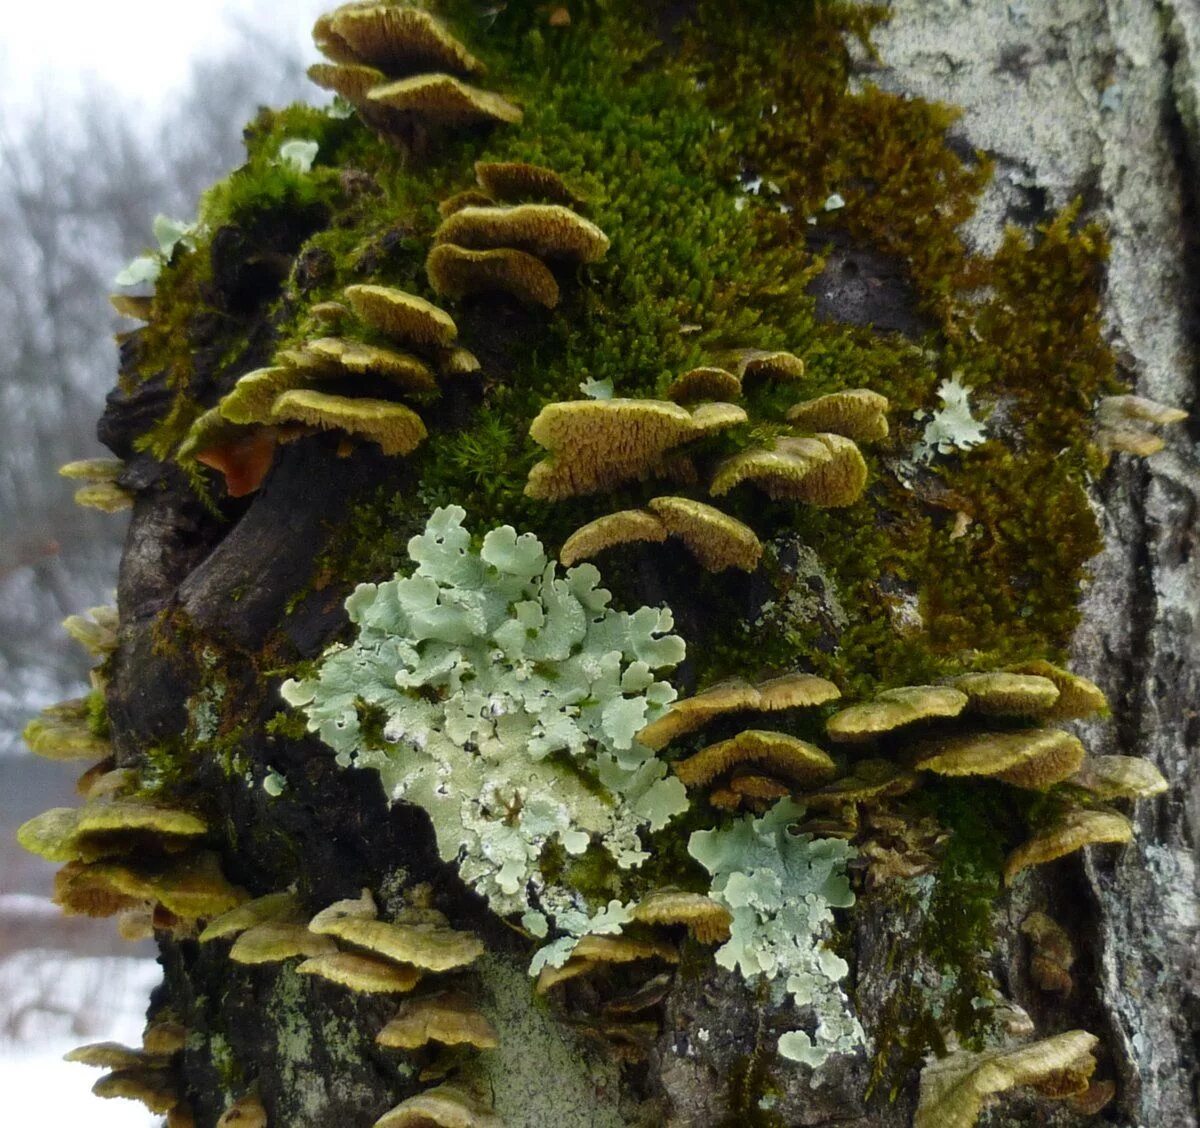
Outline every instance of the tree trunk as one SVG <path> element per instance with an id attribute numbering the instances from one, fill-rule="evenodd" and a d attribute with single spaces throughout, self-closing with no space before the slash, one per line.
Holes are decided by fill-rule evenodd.
<path id="1" fill-rule="evenodd" d="M 174 1077 L 196 1123 L 208 1128 L 234 1099 L 256 1090 L 274 1125 L 363 1125 L 443 1078 L 472 1088 L 509 1125 L 910 1124 L 924 1058 L 1081 1030 L 1098 1036 L 1096 1081 L 1115 1081 L 1115 1098 L 1100 1111 L 1020 1090 L 1004 1098 L 1004 1123 L 1198 1125 L 1196 797 L 1200 580 L 1194 562 L 1199 484 L 1194 423 L 1167 429 L 1162 453 L 1100 459 L 1092 442 L 1095 399 L 1123 389 L 1187 410 L 1194 406 L 1198 6 L 1184 0 L 1073 0 L 1018 5 L 898 0 L 865 48 L 855 6 L 762 3 L 509 5 L 485 18 L 469 2 L 441 4 L 450 28 L 489 63 L 478 83 L 522 103 L 524 122 L 453 130 L 369 111 L 373 127 L 296 111 L 259 119 L 249 137 L 252 161 L 163 273 L 150 325 L 132 336 L 101 430 L 136 498 L 119 579 L 120 642 L 108 665 L 107 706 L 117 760 L 163 798 L 203 811 L 227 877 L 254 896 L 294 887 L 307 915 L 370 888 L 384 919 L 428 903 L 484 942 L 485 954 L 457 982 L 498 1030 L 497 1050 L 389 1051 L 374 1042 L 397 1002 L 297 974 L 295 961 L 243 967 L 181 920 L 157 918 L 165 979 L 151 1013 L 172 1013 L 190 1032 Z M 1133 806 L 1134 841 L 1079 851 L 1000 886 L 998 864 L 1066 794 L 943 778 L 883 809 L 863 807 L 850 869 L 857 897 L 820 935 L 850 968 L 841 985 L 866 1038 L 811 1069 L 776 1053 L 780 1033 L 816 1024 L 765 979 L 726 969 L 678 928 L 655 933 L 681 947 L 683 962 L 615 965 L 535 997 L 526 968 L 540 942 L 497 914 L 443 857 L 421 804 L 387 801 L 377 770 L 345 767 L 278 694 L 283 676 L 308 677 L 331 642 L 355 642 L 341 604 L 355 585 L 413 571 L 405 547 L 437 506 L 462 501 L 473 534 L 510 522 L 556 551 L 574 527 L 665 493 L 706 499 L 748 524 L 766 548 L 758 570 L 708 575 L 679 543 L 625 545 L 595 559 L 621 607 L 670 605 L 689 652 L 671 679 L 683 697 L 723 678 L 811 671 L 836 681 L 846 706 L 881 688 L 1064 655 L 1107 693 L 1112 716 L 1075 725 L 1090 754 L 1144 757 L 1163 771 L 1170 790 Z M 284 347 L 332 333 L 306 313 L 353 282 L 412 289 L 447 308 L 482 367 L 417 405 L 431 436 L 411 457 L 385 457 L 373 443 L 313 432 L 280 444 L 262 487 L 241 499 L 177 449 L 187 424 Z M 785 347 L 807 360 L 805 384 L 744 391 L 750 425 L 689 445 L 691 478 L 622 481 L 581 501 L 533 502 L 520 494 L 539 451 L 524 433 L 546 402 L 578 400 L 580 380 L 613 378 L 617 396 L 655 398 L 686 367 L 738 364 L 734 350 Z M 562 302 L 553 311 L 495 292 L 439 298 L 423 270 L 441 199 L 471 187 L 472 159 L 522 159 L 555 166 L 613 245 L 594 267 L 552 263 Z M 891 436 L 867 452 L 871 483 L 855 505 L 823 509 L 742 486 L 716 499 L 702 485 L 715 464 L 780 433 L 787 404 L 858 385 L 889 395 Z M 671 883 L 702 890 L 707 877 L 686 854 L 687 835 L 763 812 L 722 813 L 694 791 L 689 812 L 650 839 L 653 860 L 583 891 L 590 911 Z M 969 386 L 988 443 L 952 442 L 913 458 L 946 379 Z M 1021 927 L 1035 909 L 1061 925 L 1076 956 L 1057 992 L 1030 970 L 1036 947 Z M 749 726 L 817 739 L 848 763 L 806 712 L 715 726 L 667 748 L 669 760 Z M 320 130 L 314 173 L 279 174 L 278 145 Z M 1106 273 L 1092 228 L 1093 219 L 1112 240 Z M 926 101 L 962 107 L 950 128 Z M 888 839 L 877 818 L 889 812 L 907 828 Z M 1103 339 L 1090 337 L 1103 277 Z M 1002 243 L 1009 222 L 1031 238 Z"/>

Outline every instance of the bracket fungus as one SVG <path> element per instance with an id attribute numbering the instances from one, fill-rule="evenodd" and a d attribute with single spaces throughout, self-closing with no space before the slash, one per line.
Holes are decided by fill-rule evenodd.
<path id="1" fill-rule="evenodd" d="M 438 244 L 431 249 L 426 260 L 426 273 L 431 286 L 437 294 L 455 300 L 482 293 L 505 293 L 526 304 L 555 309 L 560 301 L 560 287 L 552 272 L 540 259 L 523 251 L 508 247 L 485 250 L 474 250 L 451 244 Z"/>
<path id="2" fill-rule="evenodd" d="M 1081 742 L 1071 734 L 1054 729 L 1034 728 L 1004 732 L 977 732 L 924 741 L 916 747 L 913 767 L 945 776 L 988 776 L 1018 787 L 1043 790 L 1074 775 L 1083 762 L 1085 750 Z"/>
<path id="3" fill-rule="evenodd" d="M 269 1122 L 266 1110 L 260 1098 L 254 1094 L 248 1094 L 240 1098 L 227 1108 L 217 1122 L 216 1128 L 268 1128 Z"/>
<path id="4" fill-rule="evenodd" d="M 442 1084 L 407 1099 L 375 1121 L 373 1128 L 505 1128 L 502 1120 L 463 1088 L 448 1084 Z"/>
<path id="5" fill-rule="evenodd" d="M 300 349 L 301 354 L 311 357 L 315 363 L 305 369 L 309 374 L 338 377 L 370 375 L 386 380 L 400 391 L 414 393 L 430 393 L 438 391 L 436 379 L 429 365 L 415 355 L 343 338 L 325 337 L 306 342 Z"/>
<path id="6" fill-rule="evenodd" d="M 303 923 L 306 918 L 298 898 L 292 892 L 277 892 L 258 897 L 239 905 L 210 921 L 197 939 L 202 945 L 216 940 L 235 937 L 245 931 L 258 925 L 270 923 Z"/>
<path id="7" fill-rule="evenodd" d="M 314 27 L 314 36 L 324 53 L 332 51 L 395 76 L 430 70 L 442 70 L 465 75 L 482 73 L 483 65 L 430 13 L 414 6 L 383 3 L 354 4 L 350 2 L 320 17 Z"/>
<path id="8" fill-rule="evenodd" d="M 166 1072 L 156 1069 L 137 1068 L 117 1070 L 100 1078 L 92 1087 L 93 1094 L 104 1099 L 128 1099 L 140 1102 L 152 1113 L 164 1115 L 172 1111 L 181 1101 L 175 1080 Z"/>
<path id="9" fill-rule="evenodd" d="M 470 85 L 448 74 L 421 74 L 372 88 L 367 95 L 367 104 L 373 108 L 390 110 L 433 125 L 457 126 L 496 122 L 518 123 L 523 117 L 521 109 L 499 94 Z"/>
<path id="10" fill-rule="evenodd" d="M 1047 863 L 1091 845 L 1106 844 L 1125 844 L 1132 840 L 1133 828 L 1129 820 L 1117 812 L 1101 809 L 1072 808 L 1067 810 L 1008 855 L 1004 865 L 1005 885 L 1011 885 L 1015 877 L 1026 868 Z"/>
<path id="11" fill-rule="evenodd" d="M 437 924 L 423 923 L 393 923 L 353 916 L 343 916 L 310 923 L 309 928 L 322 935 L 335 937 L 345 943 L 390 960 L 433 972 L 442 972 L 470 965 L 484 952 L 483 944 L 474 935 Z"/>
<path id="12" fill-rule="evenodd" d="M 736 736 L 709 746 L 691 756 L 672 765 L 674 773 L 690 788 L 707 784 L 737 766 L 752 764 L 765 768 L 799 786 L 819 784 L 831 779 L 836 773 L 836 765 L 829 755 L 815 745 L 784 733 L 752 729 L 743 731 Z"/>
<path id="13" fill-rule="evenodd" d="M 743 349 L 735 354 L 737 375 L 743 387 L 749 387 L 757 382 L 791 383 L 803 379 L 805 372 L 804 360 L 793 353 L 783 350 Z"/>
<path id="14" fill-rule="evenodd" d="M 732 916 L 726 907 L 705 894 L 669 889 L 658 889 L 641 898 L 632 910 L 634 920 L 645 924 L 662 926 L 683 925 L 698 942 L 705 944 L 725 943 L 729 938 Z"/>
<path id="15" fill-rule="evenodd" d="M 1031 946 L 1029 970 L 1032 980 L 1044 991 L 1065 995 L 1073 990 L 1074 984 L 1070 971 L 1076 959 L 1074 947 L 1065 929 L 1045 913 L 1036 910 L 1027 915 L 1020 927 L 1021 934 L 1028 937 Z"/>
<path id="16" fill-rule="evenodd" d="M 368 325 L 398 343 L 413 346 L 451 346 L 458 334 L 457 327 L 452 317 L 439 307 L 418 296 L 390 287 L 371 284 L 359 284 L 346 287 L 344 294 L 359 318 Z"/>
<path id="17" fill-rule="evenodd" d="M 688 405 L 705 401 L 728 401 L 739 398 L 742 393 L 741 380 L 731 372 L 719 367 L 698 367 L 690 370 L 675 378 L 666 389 L 665 398 L 679 404 Z"/>
<path id="18" fill-rule="evenodd" d="M 144 1049 L 134 1049 L 115 1042 L 99 1042 L 77 1047 L 63 1055 L 63 1061 L 99 1068 L 114 1070 L 137 1069 L 164 1069 L 170 1067 L 172 1055 L 151 1053 Z"/>
<path id="19" fill-rule="evenodd" d="M 499 1041 L 494 1027 L 474 1006 L 466 996 L 457 992 L 445 992 L 434 995 L 405 1001 L 396 1014 L 377 1035 L 376 1043 L 384 1047 L 414 1050 L 434 1041 L 444 1045 L 468 1045 L 478 1049 L 492 1049 L 498 1047 Z"/>
<path id="20" fill-rule="evenodd" d="M 126 464 L 120 459 L 97 458 L 68 462 L 59 468 L 59 475 L 71 480 L 84 482 L 74 493 L 74 502 L 84 508 L 94 508 L 104 512 L 113 513 L 128 509 L 133 505 L 134 494 L 117 483 L 124 470 Z"/>
<path id="21" fill-rule="evenodd" d="M 951 680 L 950 684 L 968 696 L 968 710 L 988 715 L 1019 717 L 1044 717 L 1052 714 L 1060 696 L 1060 690 L 1053 680 L 1042 676 L 1001 671 L 962 675 Z"/>
<path id="22" fill-rule="evenodd" d="M 826 731 L 833 741 L 843 743 L 859 743 L 871 741 L 921 722 L 957 717 L 967 706 L 969 699 L 966 694 L 952 687 L 942 686 L 908 686 L 882 691 L 870 702 L 853 705 L 834 714 L 826 723 Z"/>
<path id="23" fill-rule="evenodd" d="M 117 608 L 113 606 L 96 606 L 81 614 L 74 614 L 63 620 L 61 625 L 68 635 L 82 646 L 93 656 L 103 658 L 112 653 L 117 647 L 119 623 Z"/>
<path id="24" fill-rule="evenodd" d="M 1138 757 L 1110 755 L 1089 758 L 1070 782 L 1103 801 L 1118 799 L 1138 800 L 1165 793 L 1169 788 L 1169 784 L 1157 767 L 1149 761 Z"/>
<path id="25" fill-rule="evenodd" d="M 338 952 L 307 959 L 295 969 L 300 974 L 317 977 L 346 988 L 358 994 L 396 994 L 410 992 L 422 978 L 421 972 L 414 967 L 397 964 L 382 958 L 346 952 Z"/>
<path id="26" fill-rule="evenodd" d="M 581 198 L 571 190 L 559 174 L 552 169 L 522 161 L 477 161 L 474 166 L 477 183 L 484 193 L 494 201 L 506 203 L 520 203 L 532 200 L 542 200 L 569 207 L 578 207 L 582 202 Z"/>
<path id="27" fill-rule="evenodd" d="M 519 204 L 514 206 L 465 207 L 445 218 L 434 233 L 435 242 L 479 250 L 513 248 L 541 258 L 559 259 L 581 263 L 593 263 L 604 257 L 610 245 L 609 239 L 599 227 L 569 208 L 556 204 Z"/>
<path id="28" fill-rule="evenodd" d="M 960 1051 L 929 1063 L 921 1072 L 920 1097 L 913 1128 L 973 1128 L 990 1098 L 1011 1089 L 1029 1086 L 1055 1099 L 1086 1090 L 1096 1064 L 1092 1051 L 1099 1042 L 1095 1035 L 1077 1030 L 1013 1049 L 999 1049 L 976 1053 Z"/>
<path id="29" fill-rule="evenodd" d="M 530 427 L 531 438 L 551 452 L 551 456 L 535 465 L 529 475 L 525 493 L 531 497 L 550 501 L 602 491 L 630 480 L 646 477 L 659 468 L 665 455 L 675 447 L 746 420 L 745 412 L 731 404 L 705 404 L 691 412 L 673 402 L 644 399 L 576 400 L 552 403 L 543 408 Z"/>
<path id="30" fill-rule="evenodd" d="M 273 404 L 272 417 L 279 422 L 296 422 L 324 429 L 335 429 L 377 443 L 385 455 L 402 455 L 411 453 L 427 436 L 425 425 L 417 414 L 404 405 L 371 398 L 352 398 L 319 392 L 309 389 L 296 389 L 282 394 Z"/>
<path id="31" fill-rule="evenodd" d="M 111 755 L 112 747 L 108 740 L 93 733 L 85 718 L 61 717 L 49 715 L 44 711 L 41 715 L 30 720 L 23 729 L 22 738 L 31 752 L 45 759 L 64 761 L 89 761 L 106 759 Z"/>
<path id="32" fill-rule="evenodd" d="M 830 434 L 803 437 L 783 436 L 776 439 L 770 448 L 750 448 L 717 463 L 710 486 L 712 496 L 721 496 L 743 482 L 752 482 L 774 500 L 797 500 L 824 507 L 839 507 L 853 503 L 861 493 L 866 481 L 866 467 L 858 448 L 851 440 Z"/>
<path id="33" fill-rule="evenodd" d="M 230 949 L 229 958 L 234 963 L 256 965 L 280 962 L 299 957 L 308 959 L 334 955 L 339 951 L 333 940 L 313 934 L 302 922 L 269 921 L 253 925 L 240 933 Z"/>
<path id="34" fill-rule="evenodd" d="M 79 808 L 54 808 L 24 823 L 17 832 L 18 842 L 28 851 L 53 862 L 86 861 L 144 851 L 153 847 L 168 852 L 185 849 L 191 839 L 204 835 L 208 829 L 206 823 L 192 812 L 168 808 L 140 801 L 103 799 L 89 801 Z"/>
<path id="35" fill-rule="evenodd" d="M 1046 715 L 1049 720 L 1082 719 L 1095 715 L 1107 713 L 1109 708 L 1106 696 L 1095 682 L 1038 658 L 1008 668 L 1011 672 L 1044 678 L 1054 683 L 1059 691 L 1058 699 Z"/>
<path id="36" fill-rule="evenodd" d="M 1098 405 L 1096 439 L 1097 445 L 1106 458 L 1115 453 L 1129 453 L 1137 457 L 1147 457 L 1164 449 L 1166 441 L 1150 428 L 1180 422 L 1188 418 L 1188 412 L 1134 394 L 1103 397 Z"/>
<path id="37" fill-rule="evenodd" d="M 589 560 L 607 550 L 621 545 L 640 542 L 661 543 L 667 539 L 667 529 L 659 518 L 643 510 L 623 510 L 602 516 L 582 526 L 570 535 L 563 544 L 558 558 L 564 566 L 571 566 L 583 560 Z"/>
<path id="38" fill-rule="evenodd" d="M 888 436 L 887 410 L 890 404 L 886 397 L 866 389 L 855 389 L 831 394 L 793 405 L 788 411 L 786 419 L 794 426 L 805 431 L 835 433 L 857 442 L 879 441 Z"/>

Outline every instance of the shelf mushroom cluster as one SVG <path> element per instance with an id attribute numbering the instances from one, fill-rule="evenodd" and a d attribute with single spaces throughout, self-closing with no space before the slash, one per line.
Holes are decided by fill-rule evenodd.
<path id="1" fill-rule="evenodd" d="M 553 170 L 522 162 L 477 162 L 475 169 L 478 188 L 456 194 L 439 205 L 443 218 L 426 261 L 427 277 L 436 294 L 456 300 L 478 293 L 502 292 L 526 304 L 552 309 L 560 303 L 561 289 L 551 265 L 572 266 L 597 262 L 606 255 L 610 242 L 602 230 L 575 210 L 580 201 Z"/>
<path id="2" fill-rule="evenodd" d="M 385 455 L 407 455 L 428 435 L 420 415 L 408 404 L 357 392 L 361 386 L 387 389 L 417 405 L 438 396 L 442 380 L 459 378 L 479 370 L 478 359 L 457 344 L 457 325 L 446 311 L 418 296 L 384 285 L 356 284 L 343 290 L 344 302 L 325 302 L 314 311 L 328 328 L 370 334 L 387 344 L 374 344 L 347 335 L 325 335 L 277 353 L 273 365 L 246 373 L 217 405 L 198 418 L 178 452 L 221 471 L 231 496 L 244 496 L 258 489 L 271 464 L 278 441 L 316 430 L 337 430 L 352 438 L 377 443 Z"/>
<path id="3" fill-rule="evenodd" d="M 329 61 L 310 66 L 308 76 L 322 88 L 335 92 L 355 107 L 365 122 L 382 135 L 412 144 L 416 138 L 432 130 L 492 123 L 515 123 L 522 119 L 521 109 L 500 95 L 465 81 L 482 75 L 485 66 L 431 14 L 406 2 L 347 2 L 317 19 L 312 32 L 315 44 Z"/>
<path id="4" fill-rule="evenodd" d="M 95 458 L 69 462 L 59 468 L 59 475 L 70 480 L 82 482 L 74 494 L 74 501 L 82 507 L 95 509 L 108 513 L 120 512 L 131 507 L 134 499 L 132 492 L 120 485 L 119 480 L 126 466 L 122 459 Z"/>

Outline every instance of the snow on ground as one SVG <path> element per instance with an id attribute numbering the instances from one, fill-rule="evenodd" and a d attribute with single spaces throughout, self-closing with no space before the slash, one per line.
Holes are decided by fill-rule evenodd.
<path id="1" fill-rule="evenodd" d="M 161 971 L 155 960 L 117 956 L 81 957 L 59 950 L 25 949 L 0 960 L 0 1091 L 5 1123 L 36 1123 L 58 1128 L 85 1123 L 90 1128 L 148 1128 L 161 1122 L 136 1103 L 125 1100 L 100 1100 L 89 1091 L 101 1072 L 61 1060 L 64 1053 L 87 1042 L 110 1040 L 139 1045 L 149 993 L 161 980 Z M 12 896 L 5 896 L 0 910 L 19 909 Z"/>

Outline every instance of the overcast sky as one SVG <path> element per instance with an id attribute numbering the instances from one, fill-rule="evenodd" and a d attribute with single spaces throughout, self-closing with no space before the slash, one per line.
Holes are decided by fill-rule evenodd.
<path id="1" fill-rule="evenodd" d="M 34 101 L 40 93 L 88 86 L 89 80 L 99 79 L 150 113 L 185 79 L 191 59 L 224 53 L 245 40 L 238 30 L 239 22 L 261 28 L 317 58 L 309 35 L 314 18 L 322 11 L 335 6 L 336 0 L 0 0 L 5 11 L 0 30 L 0 106 L 11 108 Z"/>

